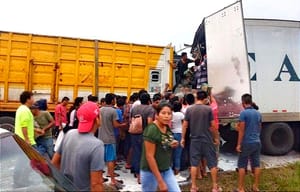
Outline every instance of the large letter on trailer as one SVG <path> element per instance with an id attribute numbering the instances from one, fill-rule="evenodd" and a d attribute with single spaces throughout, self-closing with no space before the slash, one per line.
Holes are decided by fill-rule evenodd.
<path id="1" fill-rule="evenodd" d="M 286 54 L 280 70 L 278 75 L 275 80 L 276 81 L 282 81 L 280 75 L 281 77 L 281 73 L 288 73 L 290 74 L 290 78 L 289 81 L 300 81 L 300 80 L 296 73 L 294 68 L 287 55 Z M 285 66 L 287 70 L 284 70 L 284 66 Z"/>
<path id="2" fill-rule="evenodd" d="M 242 108 L 241 103 L 241 95 L 250 92 L 250 83 L 247 51 L 246 46 L 242 8 L 241 2 L 239 1 L 215 13 L 205 19 L 205 29 L 208 75 L 208 82 L 213 87 L 212 91 L 219 105 L 219 114 L 220 118 L 225 118 L 238 116 Z"/>

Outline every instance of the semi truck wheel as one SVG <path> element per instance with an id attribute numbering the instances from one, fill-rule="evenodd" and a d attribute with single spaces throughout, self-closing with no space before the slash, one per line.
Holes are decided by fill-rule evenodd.
<path id="1" fill-rule="evenodd" d="M 262 145 L 262 149 L 263 153 L 270 155 L 283 155 L 287 153 L 292 149 L 294 142 L 294 137 L 293 132 L 291 128 L 288 124 L 284 123 L 273 123 L 271 124 L 270 124 L 266 127 L 262 129 L 262 140 L 261 138 Z"/>
<path id="2" fill-rule="evenodd" d="M 15 120 L 13 117 L 3 116 L 5 117 L 0 117 L 0 127 L 8 130 L 9 131 L 14 132 L 14 128 Z"/>
<path id="3" fill-rule="evenodd" d="M 224 141 L 230 142 L 232 143 L 236 143 L 237 141 L 238 136 L 238 132 L 234 130 L 232 130 L 230 124 L 225 125 L 227 126 L 220 125 L 219 129 L 220 135 Z"/>

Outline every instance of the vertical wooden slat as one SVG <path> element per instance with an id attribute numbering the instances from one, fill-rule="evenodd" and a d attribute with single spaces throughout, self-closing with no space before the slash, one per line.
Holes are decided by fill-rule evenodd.
<path id="1" fill-rule="evenodd" d="M 150 50 L 148 45 L 146 45 L 146 50 L 145 63 L 143 64 L 145 64 L 144 68 L 145 66 L 144 82 L 144 86 L 143 88 L 147 90 L 148 86 L 149 78 L 148 79 L 149 75 L 149 64 L 150 66 L 149 57 L 149 50 Z"/>
<path id="2" fill-rule="evenodd" d="M 132 59 L 133 55 L 132 50 L 133 50 L 133 46 L 134 45 L 130 44 L 130 48 L 129 53 L 130 51 L 129 66 L 129 70 L 128 81 L 127 96 L 130 96 L 131 94 L 132 88 L 131 90 L 132 85 L 131 87 L 132 79 L 132 66 L 133 68 L 132 63 Z"/>
<path id="3" fill-rule="evenodd" d="M 115 77 L 115 72 L 116 68 L 115 70 L 116 66 L 115 68 L 116 58 L 116 42 L 113 42 L 113 46 L 112 55 L 113 53 L 112 60 L 112 71 L 111 76 L 112 78 L 110 92 L 113 93 L 114 93 L 114 89 Z"/>
<path id="4" fill-rule="evenodd" d="M 78 95 L 78 88 L 79 76 L 80 60 L 79 62 L 80 58 L 80 39 L 77 39 L 76 44 L 76 62 L 75 66 L 76 64 L 75 69 L 75 80 L 76 78 L 74 85 L 74 91 L 73 95 L 74 93 L 73 97 L 76 98 Z"/>
<path id="5" fill-rule="evenodd" d="M 7 63 L 7 67 L 4 68 L 5 72 L 5 76 L 4 81 L 5 82 L 4 87 L 4 102 L 8 102 L 8 98 L 9 82 L 8 84 L 9 80 L 9 74 L 11 58 L 11 54 L 12 38 L 12 33 L 9 33 L 8 40 L 8 44 L 7 59 L 6 58 Z"/>
<path id="6" fill-rule="evenodd" d="M 95 92 L 92 94 L 98 97 L 99 90 L 98 85 L 99 87 L 98 83 L 99 85 L 98 79 L 99 81 L 99 71 L 98 56 L 99 53 L 98 50 L 99 52 L 98 47 L 98 40 L 95 40 L 95 49 L 94 47 L 95 51 L 94 53 L 95 55 L 95 60 L 94 69 L 95 67 L 94 76 L 94 87 L 93 91 Z"/>
<path id="7" fill-rule="evenodd" d="M 58 42 L 57 57 L 57 67 L 58 65 L 56 75 L 55 95 L 55 102 L 59 102 L 59 85 L 61 84 L 60 82 L 60 78 L 61 68 L 60 70 L 61 64 L 61 51 L 62 37 L 58 37 Z"/>
<path id="8" fill-rule="evenodd" d="M 25 89 L 28 90 L 32 90 L 32 84 L 31 86 L 32 81 L 30 75 L 31 71 L 31 67 L 33 60 L 32 62 L 31 55 L 32 50 L 31 46 L 32 38 L 32 34 L 29 34 L 28 37 L 27 52 L 27 56 L 26 60 L 27 66 L 27 73 L 28 81 L 25 81 Z"/>

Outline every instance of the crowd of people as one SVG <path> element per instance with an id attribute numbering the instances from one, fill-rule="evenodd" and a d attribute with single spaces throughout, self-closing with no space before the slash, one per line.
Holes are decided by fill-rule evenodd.
<path id="1" fill-rule="evenodd" d="M 88 95 L 86 103 L 84 97 L 77 97 L 68 111 L 68 106 L 70 99 L 66 96 L 55 108 L 54 117 L 37 102 L 34 102 L 32 92 L 24 91 L 20 96 L 21 105 L 16 113 L 15 133 L 22 138 L 44 156 L 51 159 L 53 164 L 82 191 L 103 191 L 103 184 L 105 180 L 103 176 L 103 171 L 106 165 L 107 169 L 106 177 L 110 177 L 110 185 L 120 190 L 124 181 L 117 179 L 119 175 L 115 171 L 119 160 L 126 161 L 125 169 L 130 169 L 137 179 L 137 183 L 142 185 L 142 191 L 180 191 L 177 179 L 180 175 L 180 171 L 189 169 L 191 176 L 191 191 L 195 192 L 199 190 L 196 184 L 196 180 L 207 176 L 206 167 L 209 168 L 212 181 L 212 192 L 222 191 L 217 182 L 218 168 L 218 155 L 220 140 L 218 128 L 218 108 L 217 103 L 211 93 L 211 87 L 203 83 L 194 93 L 189 89 L 183 89 L 175 94 L 166 87 L 165 92 L 153 94 L 152 99 L 146 89 L 132 94 L 129 99 L 125 96 L 119 96 L 109 92 L 99 101 L 97 96 Z M 253 190 L 258 191 L 258 184 L 260 171 L 259 166 L 259 159 L 260 143 L 259 138 L 261 117 L 258 111 L 253 108 L 251 95 L 246 94 L 242 96 L 242 102 L 245 109 L 241 114 L 238 126 L 239 137 L 236 149 L 240 153 L 238 162 L 239 174 L 238 191 L 244 191 L 244 174 L 249 160 L 254 171 L 255 179 Z M 141 117 L 142 132 L 131 132 L 130 127 L 137 116 Z"/>
<path id="2" fill-rule="evenodd" d="M 206 83 L 208 82 L 207 65 L 207 59 L 205 54 L 202 58 L 198 58 L 194 60 L 188 58 L 186 52 L 182 52 L 180 60 L 175 63 L 170 63 L 173 69 L 176 69 L 175 72 L 176 83 L 171 91 L 176 92 L 177 88 L 180 87 L 187 87 L 191 88 L 195 90 L 200 89 L 201 85 Z M 189 66 L 190 63 L 194 63 L 194 65 Z"/>

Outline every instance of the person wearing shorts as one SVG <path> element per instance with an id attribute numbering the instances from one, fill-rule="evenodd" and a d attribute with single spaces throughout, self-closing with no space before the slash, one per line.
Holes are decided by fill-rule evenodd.
<path id="1" fill-rule="evenodd" d="M 189 127 L 190 131 L 190 153 L 191 173 L 192 183 L 191 187 L 191 191 L 198 191 L 198 187 L 196 185 L 196 181 L 198 166 L 200 161 L 203 157 L 207 160 L 208 166 L 211 172 L 212 182 L 212 191 L 217 192 L 221 190 L 217 184 L 217 161 L 216 150 L 215 145 L 219 145 L 219 137 L 218 130 L 216 129 L 212 111 L 211 107 L 205 104 L 208 98 L 207 92 L 203 91 L 198 91 L 195 104 L 189 107 L 186 111 L 185 118 L 184 118 L 182 134 L 181 145 L 184 146 L 185 142 L 186 129 Z"/>
<path id="2" fill-rule="evenodd" d="M 261 145 L 260 138 L 262 115 L 253 107 L 252 96 L 249 94 L 244 94 L 242 97 L 242 103 L 244 110 L 240 113 L 238 129 L 238 140 L 237 144 L 236 149 L 239 154 L 238 163 L 239 176 L 238 183 L 238 187 L 237 191 L 241 192 L 245 192 L 245 186 L 244 181 L 246 169 L 248 164 L 248 160 L 250 160 L 252 169 L 254 169 L 254 183 L 252 187 L 252 191 L 259 191 L 258 187 L 259 183 L 260 169 L 260 155 Z"/>
<path id="3" fill-rule="evenodd" d="M 124 128 L 128 125 L 127 124 L 118 122 L 118 117 L 116 109 L 114 107 L 116 98 L 114 94 L 110 93 L 107 93 L 105 97 L 105 106 L 102 106 L 100 110 L 101 122 L 101 126 L 98 132 L 98 138 L 103 141 L 104 145 L 104 159 L 107 166 L 108 171 L 107 176 L 111 178 L 111 182 L 110 185 L 115 187 L 120 190 L 120 186 L 121 182 L 119 182 L 114 178 L 118 176 L 114 171 L 115 163 L 115 162 L 117 158 L 116 151 L 116 140 L 114 132 L 114 127 L 117 128 Z"/>
<path id="4" fill-rule="evenodd" d="M 104 149 L 105 153 L 104 158 L 105 162 L 111 162 L 116 160 L 117 159 L 116 152 L 116 144 L 106 144 L 104 145 L 105 151 Z"/>

